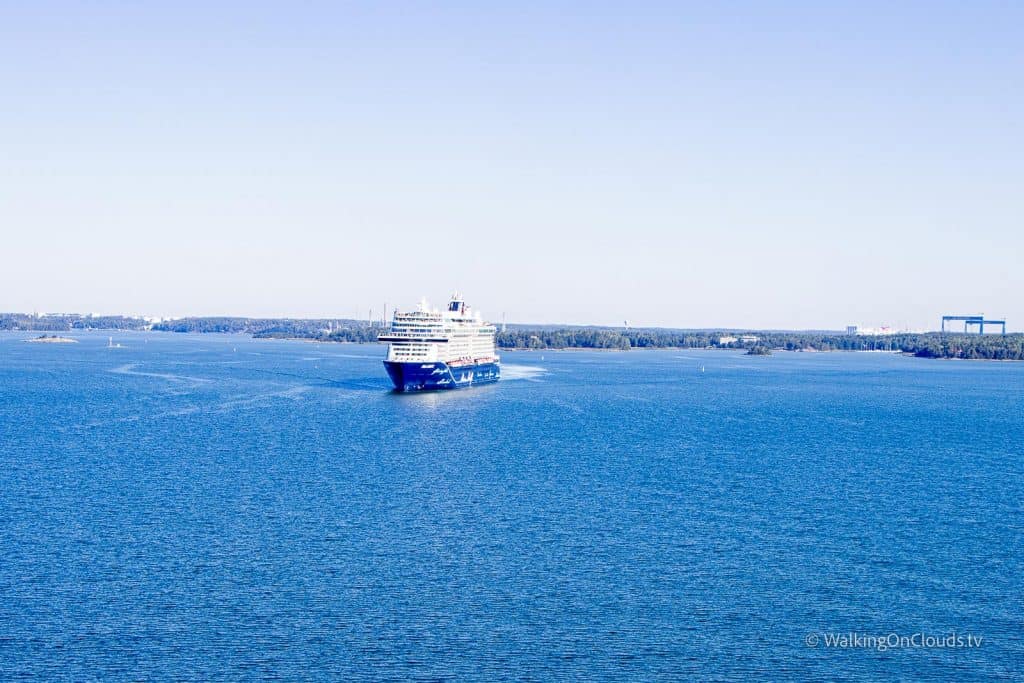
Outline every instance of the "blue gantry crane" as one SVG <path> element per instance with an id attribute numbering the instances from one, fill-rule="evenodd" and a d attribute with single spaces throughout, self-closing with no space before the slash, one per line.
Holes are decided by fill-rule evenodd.
<path id="1" fill-rule="evenodd" d="M 964 321 L 964 333 L 970 333 L 969 326 L 977 326 L 977 334 L 984 334 L 984 327 L 986 324 L 991 325 L 997 325 L 1001 326 L 1001 334 L 1006 335 L 1006 320 L 986 320 L 983 314 L 977 315 L 968 315 L 964 316 L 946 315 L 942 316 L 941 331 L 945 334 L 947 321 Z"/>

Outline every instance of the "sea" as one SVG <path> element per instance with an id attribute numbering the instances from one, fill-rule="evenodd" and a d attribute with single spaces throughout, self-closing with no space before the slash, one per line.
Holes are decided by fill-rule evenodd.
<path id="1" fill-rule="evenodd" d="M 783 353 L 758 358 L 731 351 L 658 350 L 505 352 L 498 384 L 443 393 L 393 394 L 381 363 L 383 346 L 255 340 L 237 335 L 72 332 L 79 344 L 24 344 L 35 333 L 0 333 L 0 680 L 136 681 L 305 680 L 341 681 L 1020 680 L 1024 677 L 1024 364 L 929 360 L 882 353 Z"/>

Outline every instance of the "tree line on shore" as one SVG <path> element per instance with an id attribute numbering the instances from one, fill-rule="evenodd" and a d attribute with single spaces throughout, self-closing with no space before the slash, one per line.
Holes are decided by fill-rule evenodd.
<path id="1" fill-rule="evenodd" d="M 133 330 L 140 329 L 145 323 L 144 319 L 122 316 L 87 316 L 76 314 L 55 314 L 43 315 L 12 313 L 1 313 L 0 318 L 0 330 L 49 331 L 63 331 L 97 329 L 116 330 Z"/>
<path id="2" fill-rule="evenodd" d="M 524 349 L 594 348 L 607 349 L 656 348 L 708 348 L 753 350 L 755 355 L 762 355 L 771 350 L 802 351 L 882 351 L 901 352 L 928 358 L 946 358 L 1012 360 L 1024 360 L 1024 334 L 992 335 L 934 333 L 912 333 L 888 335 L 858 335 L 824 332 L 765 332 L 757 331 L 738 333 L 714 331 L 640 330 L 582 329 L 521 329 L 499 332 L 497 339 L 501 348 Z M 736 338 L 737 334 L 750 336 L 746 341 Z"/>
<path id="3" fill-rule="evenodd" d="M 885 335 L 854 335 L 835 332 L 729 331 L 532 326 L 516 325 L 497 333 L 496 344 L 500 349 L 563 349 L 572 348 L 621 350 L 650 348 L 725 349 L 755 350 L 755 355 L 774 350 L 803 351 L 884 351 L 901 352 L 927 358 L 1024 360 L 1024 334 L 986 335 L 932 332 Z M 148 330 L 185 333 L 245 333 L 257 338 L 295 338 L 329 342 L 375 342 L 383 329 L 382 324 L 348 319 L 290 319 L 223 317 L 192 317 L 150 323 L 143 319 L 123 316 L 39 315 L 0 313 L 0 330 L 63 331 L 96 329 L 119 330 Z"/>
<path id="4" fill-rule="evenodd" d="M 231 317 L 191 317 L 152 322 L 142 318 L 121 316 L 94 316 L 75 314 L 52 314 L 42 315 L 11 313 L 0 313 L 0 330 L 23 331 L 124 330 L 187 333 L 243 333 L 258 338 L 306 338 L 326 341 L 375 342 L 382 328 L 379 323 L 346 319 L 286 319 Z"/>

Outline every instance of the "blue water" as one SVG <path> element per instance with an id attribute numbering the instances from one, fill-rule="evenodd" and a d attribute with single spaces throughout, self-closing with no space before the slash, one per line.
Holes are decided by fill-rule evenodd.
<path id="1" fill-rule="evenodd" d="M 801 679 L 1007 680 L 1024 677 L 1024 364 L 921 360 L 880 354 L 782 354 L 756 359 L 731 352 L 656 351 L 505 353 L 504 379 L 497 385 L 440 394 L 390 394 L 378 345 L 311 345 L 211 335 L 118 334 L 121 349 L 106 349 L 108 334 L 81 334 L 77 345 L 26 344 L 10 332 L 0 340 L 0 678 L 89 680 L 388 679 L 766 680 Z M 979 648 L 871 648 L 808 647 L 807 634 L 851 631 L 871 634 L 968 633 L 984 638 Z"/>

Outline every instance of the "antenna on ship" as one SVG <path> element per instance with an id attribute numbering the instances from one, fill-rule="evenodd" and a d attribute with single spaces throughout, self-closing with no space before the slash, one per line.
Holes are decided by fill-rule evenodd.
<path id="1" fill-rule="evenodd" d="M 501 330 L 503 333 L 506 332 L 506 315 L 504 312 L 502 315 L 502 330 Z"/>

